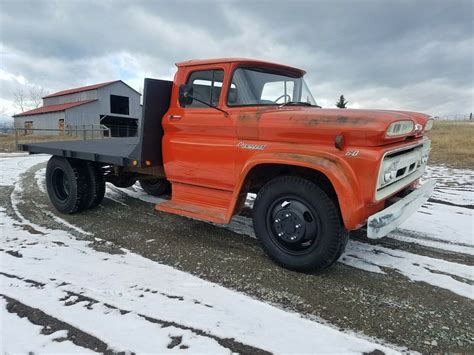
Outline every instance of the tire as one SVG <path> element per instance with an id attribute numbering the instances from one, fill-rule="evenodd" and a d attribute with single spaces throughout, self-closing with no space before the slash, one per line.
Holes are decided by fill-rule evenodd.
<path id="1" fill-rule="evenodd" d="M 171 185 L 168 180 L 164 179 L 166 178 L 162 178 L 160 179 L 144 180 L 140 180 L 139 182 L 144 191 L 153 196 L 160 196 L 171 193 Z"/>
<path id="2" fill-rule="evenodd" d="M 119 188 L 128 188 L 132 186 L 136 183 L 136 179 L 131 177 L 123 176 L 114 176 L 108 181 L 110 182 L 115 186 Z"/>
<path id="3" fill-rule="evenodd" d="M 71 161 L 72 166 L 76 166 L 81 175 L 85 176 L 86 186 L 87 186 L 84 198 L 81 203 L 80 210 L 88 210 L 97 207 L 103 200 L 105 193 L 105 182 L 103 174 L 99 165 L 95 163 L 87 161 Z"/>
<path id="4" fill-rule="evenodd" d="M 286 176 L 273 179 L 260 190 L 255 201 L 253 212 L 253 224 L 256 235 L 268 256 L 278 264 L 288 269 L 298 271 L 312 271 L 325 269 L 332 265 L 342 254 L 348 239 L 348 233 L 343 226 L 336 206 L 326 193 L 315 184 L 308 180 L 293 176 Z"/>
<path id="5" fill-rule="evenodd" d="M 87 163 L 89 174 L 93 183 L 94 198 L 93 198 L 89 208 L 94 208 L 101 204 L 104 198 L 105 194 L 106 187 L 104 175 L 101 168 L 98 164 L 89 162 Z"/>
<path id="6" fill-rule="evenodd" d="M 85 177 L 75 164 L 71 164 L 69 160 L 62 157 L 54 156 L 48 161 L 46 173 L 46 185 L 49 198 L 55 208 L 60 212 L 66 214 L 72 214 L 79 211 L 83 202 L 86 197 L 87 189 L 86 181 Z"/>

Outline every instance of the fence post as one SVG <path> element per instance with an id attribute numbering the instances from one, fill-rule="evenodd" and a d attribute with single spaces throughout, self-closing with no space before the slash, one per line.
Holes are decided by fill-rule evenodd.
<path id="1" fill-rule="evenodd" d="M 15 128 L 15 150 L 18 149 L 19 137 L 18 128 Z"/>
<path id="2" fill-rule="evenodd" d="M 472 120 L 472 115 L 473 115 L 471 111 L 469 118 L 469 120 Z"/>

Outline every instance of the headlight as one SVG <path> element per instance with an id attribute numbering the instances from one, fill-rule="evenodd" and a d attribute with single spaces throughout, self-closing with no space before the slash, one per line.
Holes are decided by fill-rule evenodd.
<path id="1" fill-rule="evenodd" d="M 405 120 L 407 121 L 398 121 L 391 124 L 390 125 L 387 130 L 386 135 L 389 137 L 404 135 L 409 133 L 414 129 L 414 125 L 413 121 L 411 121 Z"/>
<path id="2" fill-rule="evenodd" d="M 386 172 L 384 175 L 384 182 L 387 183 L 394 179 L 396 175 L 396 172 L 394 171 L 389 171 L 391 172 Z"/>
<path id="3" fill-rule="evenodd" d="M 388 167 L 384 172 L 384 183 L 386 184 L 395 179 L 397 171 L 397 170 L 391 167 Z"/>
<path id="4" fill-rule="evenodd" d="M 424 127 L 424 131 L 427 132 L 425 131 L 430 131 L 432 129 L 434 122 L 434 120 L 433 119 L 429 119 L 426 123 Z"/>

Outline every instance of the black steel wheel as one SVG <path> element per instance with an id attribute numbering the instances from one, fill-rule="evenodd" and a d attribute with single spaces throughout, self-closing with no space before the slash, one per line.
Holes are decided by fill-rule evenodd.
<path id="1" fill-rule="evenodd" d="M 160 196 L 168 194 L 171 192 L 171 185 L 168 180 L 164 178 L 161 178 L 157 179 L 144 179 L 139 181 L 140 184 L 144 191 L 153 196 Z"/>
<path id="2" fill-rule="evenodd" d="M 336 206 L 323 190 L 310 181 L 299 177 L 286 176 L 274 179 L 265 185 L 258 194 L 253 209 L 253 221 L 255 232 L 267 254 L 279 264 L 287 268 L 300 271 L 319 270 L 326 268 L 333 264 L 342 253 L 347 242 L 348 235 L 343 226 Z"/>
<path id="3" fill-rule="evenodd" d="M 268 209 L 266 222 L 267 232 L 277 246 L 289 254 L 300 255 L 310 252 L 317 244 L 320 227 L 319 219 L 315 210 L 296 196 L 292 195 L 288 195 L 276 200 Z"/>
<path id="4" fill-rule="evenodd" d="M 52 203 L 57 210 L 62 213 L 71 214 L 80 210 L 82 202 L 86 195 L 86 184 L 84 176 L 80 172 L 78 168 L 73 165 L 65 158 L 54 156 L 48 161 L 46 175 L 46 183 L 48 195 Z"/>

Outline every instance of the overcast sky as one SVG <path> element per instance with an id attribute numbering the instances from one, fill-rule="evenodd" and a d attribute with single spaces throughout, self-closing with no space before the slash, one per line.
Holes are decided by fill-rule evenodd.
<path id="1" fill-rule="evenodd" d="M 41 86 L 48 92 L 117 79 L 122 79 L 135 88 L 140 89 L 144 77 L 173 78 L 174 62 L 197 58 L 228 57 L 247 57 L 284 63 L 305 69 L 307 81 L 318 103 L 324 107 L 333 107 L 339 95 L 344 93 L 351 108 L 375 108 L 413 110 L 435 115 L 464 114 L 473 111 L 474 51 L 473 0 L 420 1 L 294 1 L 290 0 L 280 1 L 101 1 L 48 0 L 44 1 L 0 0 L 0 35 L 1 41 L 0 86 L 0 109 L 11 114 L 17 111 L 12 104 L 15 90 Z"/>

